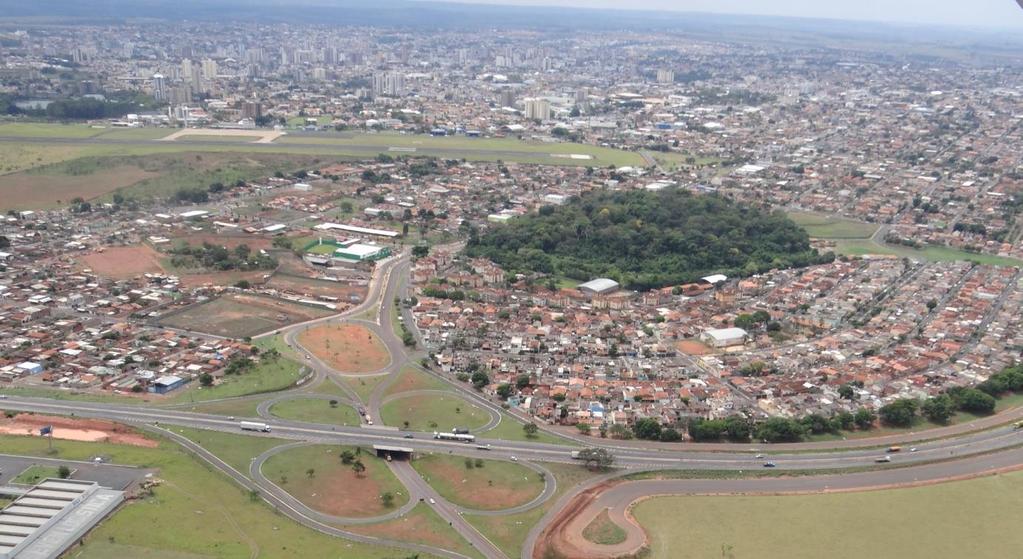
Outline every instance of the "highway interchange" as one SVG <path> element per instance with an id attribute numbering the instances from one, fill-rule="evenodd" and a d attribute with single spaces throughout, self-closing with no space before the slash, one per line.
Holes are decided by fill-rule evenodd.
<path id="1" fill-rule="evenodd" d="M 556 514 L 587 489 L 625 473 L 647 470 L 696 470 L 745 472 L 787 471 L 798 476 L 768 477 L 648 480 L 617 483 L 595 497 L 586 509 L 567 521 L 568 530 L 581 530 L 598 511 L 610 506 L 613 519 L 627 529 L 628 540 L 620 546 L 600 551 L 606 556 L 635 549 L 644 535 L 623 513 L 629 504 L 645 495 L 666 494 L 778 493 L 848 490 L 904 485 L 967 477 L 1023 465 L 1023 430 L 1014 430 L 1011 422 L 1023 417 L 1023 408 L 969 423 L 934 430 L 869 439 L 778 445 L 723 444 L 712 445 L 629 442 L 584 438 L 550 431 L 565 440 L 565 445 L 493 439 L 477 434 L 477 444 L 489 445 L 489 450 L 478 449 L 476 445 L 433 439 L 432 433 L 410 433 L 379 425 L 380 409 L 387 391 L 403 369 L 412 366 L 449 384 L 450 388 L 492 417 L 483 430 L 509 420 L 501 407 L 470 388 L 418 364 L 422 354 L 407 349 L 391 326 L 391 308 L 406 291 L 410 265 L 407 253 L 379 264 L 364 302 L 342 314 L 291 326 L 265 335 L 281 335 L 313 372 L 306 381 L 288 391 L 240 399 L 257 400 L 261 420 L 272 424 L 272 433 L 264 436 L 291 440 L 287 447 L 313 443 L 368 445 L 378 444 L 413 448 L 417 453 L 449 453 L 473 457 L 513 460 L 543 472 L 542 462 L 574 463 L 569 452 L 583 445 L 611 448 L 617 471 L 565 492 L 532 531 L 520 554 L 523 559 L 532 557 L 535 543 L 552 523 L 563 522 Z M 5 409 L 106 419 L 142 426 L 175 440 L 300 523 L 323 532 L 360 541 L 393 546 L 455 559 L 464 556 L 449 550 L 355 534 L 335 525 L 364 523 L 362 519 L 339 519 L 310 509 L 259 473 L 261 464 L 281 446 L 254 459 L 249 472 L 239 472 L 193 442 L 173 432 L 175 426 L 239 433 L 238 419 L 196 412 L 187 407 L 166 408 L 9 396 L 2 401 Z M 364 402 L 340 379 L 343 375 L 301 348 L 296 335 L 308 327 L 340 321 L 354 322 L 373 330 L 391 353 L 391 364 L 374 374 L 385 377 Z M 323 397 L 306 392 L 323 382 L 332 382 L 346 394 L 345 403 L 364 406 L 378 425 L 342 426 L 286 420 L 269 416 L 271 404 L 290 397 Z M 407 462 L 393 461 L 388 464 L 409 492 L 411 506 L 425 500 L 486 558 L 505 558 L 505 554 L 463 518 L 463 513 L 479 514 L 446 502 Z M 510 514 L 541 505 L 555 494 L 555 476 L 545 474 L 546 486 L 540 497 L 525 506 L 489 514 Z M 905 447 L 887 464 L 875 463 L 887 446 L 898 443 Z M 418 338 L 411 312 L 399 305 L 404 322 Z M 409 506 L 370 520 L 381 521 L 407 513 Z M 590 548 L 580 555 L 602 556 Z M 772 471 L 763 467 L 768 460 L 776 466 Z"/>

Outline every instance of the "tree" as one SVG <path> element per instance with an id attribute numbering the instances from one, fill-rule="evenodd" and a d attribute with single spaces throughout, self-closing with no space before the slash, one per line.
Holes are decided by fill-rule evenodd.
<path id="1" fill-rule="evenodd" d="M 539 429 L 538 424 L 531 422 L 523 425 L 523 430 L 527 438 L 534 438 L 537 436 Z"/>
<path id="2" fill-rule="evenodd" d="M 282 236 L 278 236 L 273 239 L 272 243 L 274 247 L 289 250 L 293 250 L 293 243 L 291 239 Z"/>
<path id="3" fill-rule="evenodd" d="M 578 459 L 584 462 L 585 466 L 591 470 L 605 470 L 609 468 L 613 465 L 615 457 L 609 450 L 601 448 L 588 448 L 578 451 Z"/>
<path id="4" fill-rule="evenodd" d="M 521 374 L 516 377 L 516 382 L 515 382 L 517 389 L 521 390 L 529 386 L 530 382 L 530 376 L 527 374 Z"/>
<path id="5" fill-rule="evenodd" d="M 950 396 L 946 394 L 941 394 L 925 401 L 921 409 L 923 415 L 933 422 L 941 424 L 946 424 L 956 411 L 956 404 Z"/>
<path id="6" fill-rule="evenodd" d="M 235 287 L 245 290 L 249 289 L 251 286 L 250 281 L 242 279 L 244 280 L 240 280 L 235 283 Z"/>
<path id="7" fill-rule="evenodd" d="M 669 427 L 662 430 L 659 437 L 660 441 L 665 442 L 676 442 L 681 441 L 682 437 L 680 433 L 674 428 Z"/>
<path id="8" fill-rule="evenodd" d="M 351 465 L 355 460 L 355 454 L 350 450 L 343 450 L 339 456 L 342 464 L 347 465 Z"/>
<path id="9" fill-rule="evenodd" d="M 842 384 L 838 389 L 838 393 L 840 397 L 844 399 L 851 400 L 856 399 L 857 395 L 854 389 L 851 385 L 847 384 Z"/>
<path id="10" fill-rule="evenodd" d="M 380 496 L 382 504 L 387 508 L 391 508 L 393 506 L 395 498 L 393 494 L 389 492 L 385 492 Z"/>
<path id="11" fill-rule="evenodd" d="M 657 440 L 660 438 L 662 427 L 659 421 L 653 418 L 643 418 L 638 420 L 637 420 L 633 427 L 633 432 L 636 438 L 647 440 Z"/>
<path id="12" fill-rule="evenodd" d="M 917 400 L 909 398 L 897 400 L 880 408 L 879 413 L 882 422 L 890 426 L 903 427 L 908 427 L 912 425 L 915 419 L 919 404 Z"/>
<path id="13" fill-rule="evenodd" d="M 876 415 L 870 410 L 866 408 L 859 408 L 854 416 L 854 421 L 857 428 L 863 430 L 867 430 L 872 428 L 876 419 Z"/>
<path id="14" fill-rule="evenodd" d="M 745 417 L 738 415 L 734 415 L 724 419 L 725 427 L 725 433 L 730 440 L 737 441 L 748 441 L 752 433 L 752 429 L 751 422 Z"/>
<path id="15" fill-rule="evenodd" d="M 616 423 L 609 428 L 609 433 L 612 438 L 624 440 L 633 439 L 633 434 L 627 425 Z"/>
<path id="16" fill-rule="evenodd" d="M 996 401 L 994 397 L 979 390 L 974 388 L 969 388 L 962 391 L 958 397 L 958 402 L 959 408 L 970 413 L 983 414 L 989 414 L 993 412 L 996 405 Z"/>
<path id="17" fill-rule="evenodd" d="M 417 245 L 412 248 L 412 255 L 415 259 L 426 257 L 429 253 L 429 246 L 425 245 Z"/>
<path id="18" fill-rule="evenodd" d="M 313 468 L 308 468 L 305 473 L 306 473 L 307 477 L 311 479 L 315 476 L 315 469 Z"/>
<path id="19" fill-rule="evenodd" d="M 213 385 L 214 379 L 212 375 L 208 373 L 202 373 L 199 378 L 200 385 L 204 387 L 209 387 Z"/>
<path id="20" fill-rule="evenodd" d="M 465 458 L 464 461 L 464 467 L 468 470 L 473 468 L 474 467 L 474 463 L 472 458 Z"/>
<path id="21" fill-rule="evenodd" d="M 776 417 L 767 420 L 756 426 L 756 437 L 767 442 L 797 442 L 802 439 L 805 434 L 805 428 L 798 420 Z"/>
<path id="22" fill-rule="evenodd" d="M 576 423 L 576 427 L 580 434 L 586 435 L 590 434 L 592 429 L 590 425 L 585 423 Z"/>
<path id="23" fill-rule="evenodd" d="M 496 391 L 498 396 L 503 399 L 507 399 L 513 394 L 514 390 L 510 384 L 505 383 L 498 386 Z"/>
<path id="24" fill-rule="evenodd" d="M 471 378 L 471 382 L 476 389 L 479 390 L 488 385 L 490 382 L 489 376 L 485 372 L 481 371 L 477 371 L 472 374 Z"/>
<path id="25" fill-rule="evenodd" d="M 351 465 L 353 471 L 357 477 L 362 477 L 363 473 L 365 472 L 366 468 L 362 461 L 359 459 L 355 459 Z"/>
<path id="26" fill-rule="evenodd" d="M 58 477 L 61 479 L 68 479 L 71 475 L 71 469 L 66 465 L 61 465 L 58 469 Z"/>

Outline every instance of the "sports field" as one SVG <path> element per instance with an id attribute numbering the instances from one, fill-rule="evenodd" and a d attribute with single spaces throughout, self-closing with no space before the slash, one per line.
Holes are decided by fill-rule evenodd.
<path id="1" fill-rule="evenodd" d="M 501 460 L 476 460 L 459 456 L 431 454 L 411 462 L 413 466 L 441 496 L 454 504 L 477 510 L 498 510 L 524 505 L 538 496 L 543 490 L 544 482 L 538 473 L 521 465 Z"/>
<path id="2" fill-rule="evenodd" d="M 1017 556 L 1023 547 L 1023 534 L 1014 529 L 1023 519 L 1018 497 L 1023 491 L 1023 471 L 965 481 L 914 488 L 869 492 L 796 496 L 698 496 L 654 498 L 637 504 L 632 513 L 652 537 L 650 558 L 758 557 L 764 559 L 815 559 L 819 558 L 854 559 L 889 557 L 969 557 L 975 559 L 999 559 Z"/>

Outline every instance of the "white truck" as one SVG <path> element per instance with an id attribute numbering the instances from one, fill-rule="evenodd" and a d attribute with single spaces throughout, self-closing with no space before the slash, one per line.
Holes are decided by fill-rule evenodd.
<path id="1" fill-rule="evenodd" d="M 574 459 L 580 459 L 580 451 L 571 451 L 571 458 Z"/>
<path id="2" fill-rule="evenodd" d="M 245 421 L 241 421 L 239 425 L 242 430 L 264 432 L 270 432 L 271 428 L 268 424 L 256 422 Z"/>

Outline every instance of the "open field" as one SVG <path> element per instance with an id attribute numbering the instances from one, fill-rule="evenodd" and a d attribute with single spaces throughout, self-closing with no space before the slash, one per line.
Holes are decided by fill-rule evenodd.
<path id="1" fill-rule="evenodd" d="M 59 471 L 57 467 L 47 466 L 33 465 L 18 474 L 11 482 L 17 484 L 30 485 L 34 485 L 46 478 L 59 478 Z"/>
<path id="2" fill-rule="evenodd" d="M 389 470 L 385 461 L 376 457 L 371 452 L 362 452 L 359 458 L 366 467 L 365 473 L 357 476 L 349 465 L 342 464 L 338 454 L 344 450 L 355 450 L 355 448 L 330 445 L 310 445 L 289 450 L 273 456 L 263 464 L 262 472 L 270 480 L 311 508 L 327 514 L 348 517 L 371 517 L 381 515 L 404 505 L 409 498 L 403 486 Z M 384 507 L 379 496 L 388 491 L 395 496 L 392 508 Z M 313 476 L 308 475 L 308 469 L 314 470 Z"/>
<path id="3" fill-rule="evenodd" d="M 443 382 L 411 366 L 406 366 L 401 370 L 397 379 L 387 390 L 384 395 L 385 397 L 394 394 L 411 391 L 422 390 L 450 390 L 451 388 Z"/>
<path id="4" fill-rule="evenodd" d="M 479 435 L 483 437 L 511 441 L 527 441 L 551 444 L 556 444 L 572 446 L 578 446 L 576 443 L 539 431 L 536 436 L 531 438 L 526 435 L 523 429 L 524 424 L 514 418 L 506 413 L 502 413 L 502 419 L 498 426 Z"/>
<path id="5" fill-rule="evenodd" d="M 337 297 L 346 302 L 362 302 L 369 290 L 366 286 L 355 286 L 344 283 L 290 275 L 279 273 L 275 273 L 268 283 L 268 287 L 304 294 L 310 297 L 324 296 Z"/>
<path id="6" fill-rule="evenodd" d="M 296 362 L 284 357 L 260 361 L 247 371 L 240 374 L 222 376 L 214 386 L 202 388 L 197 381 L 173 393 L 164 403 L 198 402 L 280 391 L 293 385 L 304 375 L 304 368 Z"/>
<path id="7" fill-rule="evenodd" d="M 605 510 L 596 517 L 583 531 L 582 535 L 586 540 L 599 545 L 616 545 L 625 541 L 627 536 L 625 530 L 612 521 L 607 510 Z"/>
<path id="8" fill-rule="evenodd" d="M 68 174 L 59 168 L 45 168 L 0 176 L 0 197 L 3 201 L 3 209 L 27 209 L 48 208 L 65 204 L 77 197 L 89 200 L 157 176 L 157 174 L 129 165 L 121 165 L 93 170 L 84 174 Z"/>
<path id="9" fill-rule="evenodd" d="M 184 311 L 162 317 L 159 322 L 163 326 L 201 332 L 231 338 L 242 338 L 256 335 L 292 324 L 326 316 L 332 313 L 327 309 L 303 305 L 286 301 L 251 295 L 236 295 L 224 296 L 189 308 Z"/>
<path id="10" fill-rule="evenodd" d="M 417 394 L 398 398 L 381 406 L 381 419 L 386 425 L 418 431 L 451 431 L 454 427 L 476 429 L 486 425 L 490 418 L 490 414 L 457 395 Z"/>
<path id="11" fill-rule="evenodd" d="M 182 435 L 203 447 L 244 475 L 248 476 L 251 459 L 274 447 L 286 444 L 293 441 L 268 437 L 247 435 L 239 429 L 237 434 L 175 426 L 169 428 L 174 432 Z"/>
<path id="12" fill-rule="evenodd" d="M 409 553 L 383 547 L 365 545 L 330 537 L 308 529 L 277 514 L 261 500 L 254 500 L 224 476 L 212 470 L 172 443 L 160 442 L 157 449 L 101 443 L 54 441 L 55 457 L 73 460 L 88 460 L 97 455 L 106 456 L 113 463 L 142 465 L 159 470 L 157 477 L 163 480 L 152 496 L 129 502 L 88 535 L 80 556 L 94 559 L 116 557 L 137 557 L 153 559 L 250 559 L 256 555 L 261 559 L 291 559 L 295 557 L 329 557 L 333 559 L 378 559 L 404 557 Z M 47 441 L 40 438 L 2 436 L 0 444 L 6 453 L 47 457 Z M 77 556 L 78 550 L 73 550 L 70 556 Z"/>
<path id="13" fill-rule="evenodd" d="M 712 353 L 712 349 L 696 339 L 691 339 L 687 340 L 682 340 L 677 342 L 676 346 L 679 351 L 688 355 L 706 355 Z"/>
<path id="14" fill-rule="evenodd" d="M 139 245 L 123 247 L 106 247 L 103 252 L 93 252 L 80 257 L 79 261 L 82 267 L 90 269 L 97 275 L 114 279 L 129 279 L 147 273 L 162 273 L 163 269 L 160 265 L 158 253 L 147 245 Z"/>
<path id="15" fill-rule="evenodd" d="M 366 535 L 376 536 L 428 545 L 454 551 L 470 557 L 476 557 L 480 556 L 447 522 L 434 511 L 432 507 L 424 503 L 420 503 L 410 512 L 404 516 L 387 522 L 365 525 L 356 525 L 349 527 L 351 531 Z"/>
<path id="16" fill-rule="evenodd" d="M 537 472 L 515 463 L 501 460 L 482 460 L 482 467 L 466 468 L 466 461 L 475 463 L 472 459 L 451 455 L 429 454 L 412 462 L 413 466 L 441 496 L 454 504 L 477 510 L 499 510 L 523 505 L 534 499 L 543 491 L 544 483 Z"/>
<path id="17" fill-rule="evenodd" d="M 519 557 L 521 548 L 530 530 L 544 515 L 562 495 L 572 487 L 589 479 L 595 475 L 583 467 L 576 465 L 553 463 L 544 464 L 554 475 L 557 481 L 557 489 L 554 495 L 542 504 L 528 511 L 510 515 L 488 516 L 467 514 L 463 517 L 489 539 L 509 557 Z"/>
<path id="18" fill-rule="evenodd" d="M 193 411 L 201 413 L 230 416 L 241 418 L 254 418 L 258 417 L 257 408 L 259 403 L 259 399 L 248 399 L 244 400 L 236 399 L 202 402 L 197 402 L 195 406 L 188 407 L 188 411 Z"/>
<path id="19" fill-rule="evenodd" d="M 949 247 L 939 246 L 928 246 L 920 249 L 886 244 L 879 244 L 869 240 L 837 240 L 835 253 L 852 256 L 875 255 L 891 255 L 919 260 L 939 262 L 964 261 L 972 261 L 988 265 L 1011 266 L 1023 266 L 1023 261 L 1014 258 L 975 253 Z"/>
<path id="20" fill-rule="evenodd" d="M 272 249 L 272 240 L 266 237 L 252 235 L 240 233 L 191 232 L 187 234 L 171 238 L 171 243 L 175 245 L 184 243 L 193 246 L 200 246 L 205 243 L 221 246 L 232 250 L 238 246 L 243 244 L 254 250 Z"/>
<path id="21" fill-rule="evenodd" d="M 0 123 L 0 136 L 13 136 L 29 138 L 86 138 L 95 136 L 104 132 L 105 128 L 95 128 L 85 125 L 71 125 L 44 123 L 25 123 Z"/>
<path id="22" fill-rule="evenodd" d="M 307 422 L 340 425 L 360 425 L 361 421 L 356 410 L 349 406 L 339 403 L 335 406 L 331 406 L 329 400 L 306 398 L 295 398 L 293 399 L 285 400 L 273 405 L 269 410 L 272 415 L 285 419 Z"/>
<path id="23" fill-rule="evenodd" d="M 375 334 L 365 327 L 353 324 L 327 324 L 303 330 L 298 336 L 297 341 L 318 358 L 335 370 L 346 373 L 369 373 L 376 372 L 384 368 L 390 363 L 391 357 L 384 345 Z"/>
<path id="24" fill-rule="evenodd" d="M 376 376 L 353 377 L 349 376 L 341 377 L 338 379 L 353 390 L 362 402 L 368 402 L 371 394 L 378 384 L 388 377 L 385 375 L 380 375 Z"/>
<path id="25" fill-rule="evenodd" d="M 1023 520 L 1017 497 L 1023 489 L 1023 471 L 924 487 L 869 492 L 788 496 L 687 496 L 655 498 L 638 503 L 632 513 L 652 538 L 650 558 L 694 558 L 720 557 L 723 549 L 729 551 L 727 557 L 756 557 L 765 559 L 902 557 L 942 557 L 1001 558 L 1015 556 L 1023 545 L 1023 535 L 1013 528 Z M 849 540 L 851 534 L 861 535 L 848 545 L 835 543 Z"/>
<path id="26" fill-rule="evenodd" d="M 807 231 L 811 238 L 826 239 L 869 239 L 878 229 L 878 225 L 835 216 L 831 216 L 804 212 L 794 212 L 787 212 L 787 217 Z"/>
<path id="27" fill-rule="evenodd" d="M 54 145 L 6 143 L 0 151 L 0 174 L 7 174 L 77 158 L 80 154 L 80 148 L 72 145 Z"/>

